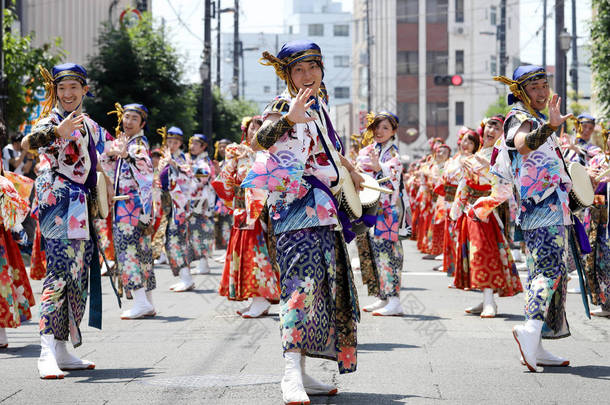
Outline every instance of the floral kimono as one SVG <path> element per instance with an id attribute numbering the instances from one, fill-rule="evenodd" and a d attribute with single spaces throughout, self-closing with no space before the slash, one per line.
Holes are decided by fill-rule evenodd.
<path id="1" fill-rule="evenodd" d="M 402 173 L 402 165 L 399 159 L 398 147 L 389 141 L 384 144 L 374 143 L 362 149 L 357 158 L 358 167 L 365 173 L 370 175 L 377 179 L 388 177 L 390 179 L 380 185 L 393 190 L 392 194 L 381 193 L 377 214 L 377 219 L 371 235 L 369 234 L 371 248 L 379 279 L 379 290 L 378 297 L 383 300 L 393 296 L 399 296 L 401 285 L 401 276 L 403 264 L 403 254 L 402 243 L 398 237 L 399 218 L 401 217 L 400 206 L 400 194 L 399 189 Z M 379 152 L 380 171 L 374 172 L 371 168 L 369 154 L 372 148 Z"/>
<path id="2" fill-rule="evenodd" d="M 609 195 L 608 183 L 610 178 L 607 174 L 601 180 L 596 190 L 594 205 L 587 209 L 590 219 L 588 234 L 592 252 L 586 255 L 584 259 L 586 277 L 592 304 L 601 306 L 603 310 L 610 311 L 610 245 L 608 205 Z M 590 160 L 588 170 L 591 175 L 595 176 L 607 169 L 610 158 L 606 153 L 600 153 Z"/>
<path id="3" fill-rule="evenodd" d="M 188 221 L 189 226 L 190 248 L 190 261 L 205 259 L 210 257 L 213 251 L 214 245 L 214 226 L 213 209 L 216 195 L 209 181 L 214 177 L 214 169 L 211 161 L 208 156 L 207 152 L 204 152 L 192 160 L 192 165 L 193 175 L 191 187 L 191 214 Z"/>
<path id="4" fill-rule="evenodd" d="M 569 206 L 568 195 L 571 188 L 571 181 L 565 170 L 556 136 L 552 135 L 536 150 L 524 156 L 518 153 L 514 145 L 514 137 L 522 123 L 528 122 L 532 131 L 543 125 L 544 116 L 534 117 L 519 101 L 507 115 L 504 126 L 506 142 L 497 143 L 492 160 L 492 170 L 501 180 L 514 185 L 519 209 L 517 224 L 522 230 L 528 254 L 527 262 L 529 273 L 527 283 L 525 314 L 526 318 L 545 321 L 542 334 L 543 338 L 562 338 L 570 335 L 565 312 L 565 303 L 567 288 L 566 255 L 570 253 L 568 239 L 572 222 Z"/>
<path id="5" fill-rule="evenodd" d="M 417 235 L 417 247 L 421 252 L 425 253 L 428 247 L 427 235 L 432 221 L 432 214 L 433 206 L 431 185 L 429 182 L 430 171 L 433 164 L 433 157 L 430 155 L 428 159 L 421 167 L 419 173 L 419 182 L 420 186 L 418 191 L 417 200 L 419 205 Z"/>
<path id="6" fill-rule="evenodd" d="M 154 289 L 156 285 L 153 269 L 152 246 L 151 236 L 145 232 L 152 224 L 152 194 L 153 172 L 152 162 L 149 153 L 149 147 L 147 139 L 142 131 L 129 139 L 127 146 L 127 158 L 122 158 L 104 154 L 101 159 L 102 165 L 109 177 L 113 180 L 115 195 L 130 196 L 127 200 L 115 201 L 114 206 L 113 237 L 115 253 L 122 286 L 128 291 L 146 287 L 147 291 Z"/>
<path id="7" fill-rule="evenodd" d="M 96 169 L 99 156 L 103 151 L 108 132 L 87 116 L 84 121 L 84 134 L 77 130 L 72 135 L 72 139 L 68 140 L 55 136 L 56 128 L 68 113 L 58 108 L 54 108 L 50 115 L 40 120 L 33 128 L 28 137 L 31 148 L 37 148 L 45 164 L 35 183 L 38 212 L 41 234 L 44 240 L 47 263 L 47 270 L 44 282 L 40 308 L 40 334 L 53 334 L 57 340 L 67 340 L 70 335 L 74 347 L 81 344 L 81 336 L 79 326 L 84 314 L 87 298 L 89 268 L 93 259 L 93 243 L 90 239 L 90 218 L 95 212 L 88 212 L 92 207 L 97 208 L 94 193 L 96 182 Z"/>
<path id="8" fill-rule="evenodd" d="M 4 176 L 0 174 L 0 328 L 15 328 L 21 325 L 21 322 L 31 319 L 30 309 L 35 303 L 33 294 L 20 251 L 11 234 L 11 230 L 19 228 L 29 211 L 29 203 L 17 191 L 13 183 Z M 2 162 L 0 157 L 0 168 Z"/>
<path id="9" fill-rule="evenodd" d="M 233 226 L 230 237 L 219 292 L 220 296 L 225 296 L 230 300 L 246 300 L 253 297 L 262 297 L 272 302 L 277 303 L 280 297 L 279 275 L 275 271 L 275 267 L 270 258 L 263 229 L 261 225 L 261 214 L 263 210 L 267 195 L 265 190 L 251 188 L 245 189 L 239 187 L 252 165 L 256 154 L 251 151 L 248 156 L 238 159 L 237 155 L 241 154 L 240 145 L 236 144 L 229 144 L 226 149 L 225 165 L 213 184 L 217 194 L 233 212 Z"/>
<path id="10" fill-rule="evenodd" d="M 332 127 L 324 101 L 317 97 L 316 109 L 310 108 L 306 113 L 316 120 L 305 124 L 296 124 L 276 140 L 267 153 L 258 153 L 252 168 L 242 183 L 242 187 L 269 190 L 267 201 L 277 240 L 276 244 L 278 263 L 281 273 L 280 322 L 283 350 L 299 349 L 307 356 L 329 358 L 337 361 L 340 373 L 353 372 L 356 368 L 356 323 L 360 320 L 356 293 L 343 235 L 336 230 L 339 224 L 336 201 L 332 194 L 338 191 L 340 183 L 338 166 L 340 162 L 338 154 L 342 146 Z M 287 113 L 291 98 L 287 90 L 267 107 L 263 115 Z"/>
<path id="11" fill-rule="evenodd" d="M 188 215 L 190 215 L 190 206 L 192 169 L 183 152 L 177 151 L 172 157 L 173 164 L 169 164 L 161 170 L 160 178 L 164 201 L 163 210 L 168 219 L 165 242 L 165 250 L 174 276 L 178 276 L 180 269 L 190 267 L 188 225 Z"/>
<path id="12" fill-rule="evenodd" d="M 214 231 L 215 245 L 217 249 L 227 249 L 231 232 L 233 219 L 231 209 L 228 207 L 223 199 L 218 197 L 214 206 Z M 218 164 L 219 168 L 218 175 L 222 170 L 227 161 L 226 158 Z"/>
<path id="13" fill-rule="evenodd" d="M 432 210 L 430 218 L 430 223 L 426 237 L 426 243 L 424 252 L 431 255 L 438 255 L 442 253 L 443 241 L 445 225 L 445 218 L 447 214 L 444 197 L 436 192 L 436 186 L 439 182 L 443 172 L 444 164 L 440 165 L 435 162 L 431 167 L 429 178 L 429 184 L 432 191 Z"/>
<path id="14" fill-rule="evenodd" d="M 462 213 L 457 223 L 459 230 L 458 248 L 456 254 L 457 258 L 454 282 L 456 288 L 465 289 L 480 289 L 491 288 L 500 296 L 512 296 L 523 291 L 518 272 L 515 265 L 509 245 L 502 231 L 504 225 L 500 220 L 495 209 L 510 197 L 511 191 L 510 185 L 505 182 L 500 182 L 489 171 L 489 164 L 483 164 L 477 158 L 487 162 L 491 159 L 493 147 L 482 149 L 467 159 L 472 163 L 476 173 L 473 178 L 465 177 L 460 181 L 452 209 L 456 211 L 451 216 L 456 217 Z"/>

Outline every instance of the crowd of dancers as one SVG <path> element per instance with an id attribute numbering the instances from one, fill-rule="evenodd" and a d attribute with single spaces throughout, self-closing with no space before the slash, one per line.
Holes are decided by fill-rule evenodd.
<path id="1" fill-rule="evenodd" d="M 285 43 L 276 56 L 264 51 L 261 63 L 272 67 L 287 86 L 259 116 L 243 118 L 241 143 L 220 140 L 214 146 L 214 156 L 208 155 L 209 139 L 203 133 L 186 136 L 179 127 L 161 128 L 162 146 L 152 150 L 145 134 L 150 112 L 142 103 L 116 104 L 117 126 L 111 134 L 82 112 L 82 101 L 89 93 L 86 70 L 73 62 L 41 70 L 46 84 L 46 98 L 40 118 L 21 143 L 23 150 L 37 151 L 36 181 L 11 171 L 0 172 L 0 348 L 8 345 L 6 330 L 30 318 L 35 301 L 28 279 L 44 279 L 40 307 L 41 353 L 37 363 L 41 379 L 62 379 L 66 370 L 96 368 L 93 362 L 78 358 L 67 349 L 68 338 L 76 348 L 82 341 L 79 327 L 89 298 L 89 325 L 101 327 L 101 274 L 110 276 L 117 295 L 132 299 L 131 308 L 120 313 L 123 320 L 154 316 L 155 265 L 167 261 L 177 282 L 169 288 L 176 293 L 194 289 L 193 274 L 209 274 L 208 262 L 214 249 L 227 249 L 218 294 L 234 301 L 250 300 L 250 305 L 237 311 L 244 319 L 267 315 L 270 305 L 279 303 L 280 333 L 286 368 L 281 385 L 284 403 L 307 404 L 309 395 L 335 395 L 337 388 L 314 379 L 305 372 L 306 356 L 336 360 L 340 374 L 357 370 L 357 324 L 361 318 L 348 249 L 350 241 L 357 246 L 362 282 L 375 300 L 361 309 L 377 317 L 403 314 L 400 297 L 404 239 L 412 238 L 426 258 L 444 257 L 439 269 L 453 277 L 452 288 L 481 291 L 482 301 L 464 310 L 490 319 L 499 312 L 495 299 L 525 292 L 525 324 L 512 330 L 525 366 L 536 372 L 538 366 L 566 366 L 570 362 L 543 349 L 540 338 L 561 338 L 570 334 L 565 312 L 568 272 L 579 267 L 583 291 L 598 308 L 592 315 L 610 316 L 610 239 L 608 235 L 608 190 L 610 151 L 607 132 L 602 126 L 602 146 L 591 143 L 597 120 L 586 113 L 575 119 L 575 134 L 557 130 L 572 116 L 560 114 L 558 96 L 551 97 L 545 70 L 535 66 L 520 66 L 511 78 L 493 78 L 510 86 L 511 111 L 483 119 L 477 129 L 461 128 L 456 152 L 441 139 L 430 139 L 430 153 L 407 167 L 399 153 L 397 137 L 399 118 L 389 111 L 370 112 L 365 132 L 355 135 L 349 152 L 333 127 L 328 110 L 321 49 L 309 40 Z M 575 161 L 587 169 L 596 191 L 594 205 L 570 205 L 572 184 L 568 168 Z M 29 277 L 14 237 L 27 217 L 33 218 L 36 229 Z M 349 209 L 348 182 L 356 192 L 370 189 L 381 192 L 358 216 Z M 529 277 L 523 286 L 515 259 L 526 258 Z M 548 106 L 548 118 L 541 113 Z"/>

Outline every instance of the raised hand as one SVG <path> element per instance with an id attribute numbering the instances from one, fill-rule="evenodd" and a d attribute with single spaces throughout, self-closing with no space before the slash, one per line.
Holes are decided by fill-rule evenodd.
<path id="1" fill-rule="evenodd" d="M 73 111 L 61 122 L 57 128 L 57 131 L 61 138 L 69 140 L 72 139 L 72 133 L 76 130 L 82 131 L 84 126 L 83 121 L 85 117 L 83 114 L 75 115 L 76 111 Z"/>
<path id="2" fill-rule="evenodd" d="M 301 88 L 293 101 L 290 106 L 289 111 L 285 118 L 295 123 L 305 123 L 310 122 L 315 120 L 315 117 L 311 117 L 306 114 L 307 111 L 315 101 L 314 99 L 310 100 L 309 99 L 312 95 L 313 91 L 309 88 L 304 90 Z"/>
<path id="3" fill-rule="evenodd" d="M 562 124 L 569 118 L 574 115 L 570 113 L 562 116 L 560 109 L 561 99 L 557 94 L 554 94 L 551 99 L 548 106 L 549 114 L 549 124 L 553 127 L 558 127 Z"/>

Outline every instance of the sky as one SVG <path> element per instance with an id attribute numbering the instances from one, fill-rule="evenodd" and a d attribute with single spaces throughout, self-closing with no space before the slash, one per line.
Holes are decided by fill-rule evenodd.
<path id="1" fill-rule="evenodd" d="M 163 18 L 175 45 L 184 58 L 187 81 L 199 81 L 199 68 L 203 43 L 203 0 L 152 0 L 153 16 L 159 21 Z M 240 0 L 240 32 L 260 32 L 271 33 L 282 32 L 282 18 L 286 0 Z M 543 0 L 520 0 L 520 30 L 521 60 L 536 64 L 541 64 Z M 587 44 L 586 33 L 591 15 L 591 0 L 577 0 L 578 42 L 579 48 Z M 554 0 L 547 0 L 547 65 L 554 65 Z M 221 30 L 225 32 L 233 32 L 233 14 L 223 13 Z M 565 25 L 571 33 L 571 0 L 566 0 Z M 352 11 L 354 0 L 336 0 L 341 2 L 345 11 Z M 220 0 L 222 8 L 233 7 L 234 0 Z M 215 25 L 212 34 L 212 42 L 215 43 Z M 509 5 L 518 0 L 506 0 Z M 487 0 L 473 0 L 477 2 L 487 3 Z M 568 53 L 568 61 L 572 57 Z"/>

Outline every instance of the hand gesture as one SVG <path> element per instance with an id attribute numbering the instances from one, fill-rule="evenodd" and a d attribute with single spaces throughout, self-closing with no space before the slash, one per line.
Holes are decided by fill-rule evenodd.
<path id="1" fill-rule="evenodd" d="M 554 94 L 551 99 L 548 106 L 549 114 L 549 124 L 553 127 L 558 127 L 564 123 L 567 119 L 573 116 L 573 114 L 562 115 L 560 109 L 561 98 L 556 94 Z"/>
<path id="2" fill-rule="evenodd" d="M 127 136 L 126 134 L 122 132 L 117 138 L 114 142 L 114 147 L 116 155 L 117 155 L 122 158 L 126 158 L 128 154 L 127 149 L 128 151 L 128 141 Z"/>
<path id="3" fill-rule="evenodd" d="M 368 155 L 371 160 L 371 169 L 376 172 L 381 171 L 381 167 L 379 161 L 379 154 L 376 149 L 372 148 L 368 153 Z"/>
<path id="4" fill-rule="evenodd" d="M 60 137 L 64 139 L 71 140 L 72 138 L 72 133 L 76 130 L 82 131 L 84 126 L 83 121 L 85 116 L 83 114 L 75 115 L 76 111 L 73 111 L 61 122 L 57 128 L 57 131 Z"/>
<path id="5" fill-rule="evenodd" d="M 315 117 L 311 117 L 307 115 L 307 111 L 316 100 L 308 100 L 312 95 L 313 91 L 309 88 L 304 90 L 301 88 L 293 101 L 290 106 L 289 111 L 286 116 L 289 120 L 295 123 L 305 123 L 310 122 L 315 120 Z"/>
<path id="6" fill-rule="evenodd" d="M 365 181 L 363 177 L 355 170 L 354 170 L 350 172 L 350 175 L 356 191 L 360 191 L 364 189 L 363 185 Z"/>

